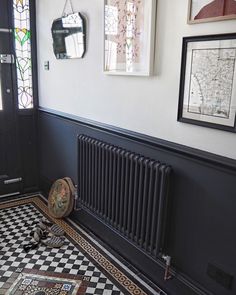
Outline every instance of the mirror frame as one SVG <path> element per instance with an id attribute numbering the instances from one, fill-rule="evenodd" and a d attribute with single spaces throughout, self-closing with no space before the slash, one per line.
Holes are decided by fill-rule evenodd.
<path id="1" fill-rule="evenodd" d="M 79 12 L 75 13 L 72 13 L 56 19 L 55 20 L 54 19 L 51 27 L 51 31 L 53 42 L 53 51 L 56 58 L 56 59 L 60 60 L 73 59 L 78 59 L 83 58 L 86 52 L 87 47 L 86 44 L 86 22 L 86 18 Z M 79 57 L 69 57 L 66 55 L 66 51 L 65 53 L 58 53 L 57 49 L 56 51 L 56 46 L 57 46 L 55 41 L 56 33 L 54 32 L 55 30 L 56 29 L 52 27 L 57 23 L 58 23 L 58 30 L 62 30 L 66 28 L 63 28 L 62 23 L 63 18 L 67 17 L 74 14 L 78 14 L 82 21 L 83 29 L 82 34 L 83 32 L 83 37 L 84 49 L 83 54 Z M 61 29 L 60 26 L 60 22 L 61 24 Z M 64 56 L 61 55 L 65 54 L 64 55 Z"/>

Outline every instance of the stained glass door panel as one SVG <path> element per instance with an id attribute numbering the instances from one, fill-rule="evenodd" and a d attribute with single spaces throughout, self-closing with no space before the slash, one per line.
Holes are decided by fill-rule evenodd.
<path id="1" fill-rule="evenodd" d="M 21 109 L 29 109 L 33 108 L 33 100 L 32 77 L 32 71 L 31 48 L 31 36 L 30 17 L 30 13 L 29 0 L 13 0 L 13 6 L 14 28 L 15 49 L 16 63 L 17 76 L 18 108 Z"/>

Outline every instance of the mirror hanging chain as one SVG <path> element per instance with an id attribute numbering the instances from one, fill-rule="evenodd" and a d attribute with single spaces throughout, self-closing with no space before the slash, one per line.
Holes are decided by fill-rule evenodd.
<path id="1" fill-rule="evenodd" d="M 72 2 L 72 0 L 66 0 L 65 3 L 62 13 L 62 17 L 67 15 L 68 14 L 65 12 L 69 1 L 71 9 L 72 14 L 74 14 L 74 10 Z"/>

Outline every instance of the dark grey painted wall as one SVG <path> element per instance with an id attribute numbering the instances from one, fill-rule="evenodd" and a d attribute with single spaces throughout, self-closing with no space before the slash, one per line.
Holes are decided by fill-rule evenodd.
<path id="1" fill-rule="evenodd" d="M 208 263 L 212 263 L 224 271 L 236 277 L 236 216 L 235 212 L 236 204 L 236 161 L 171 143 L 116 128 L 95 123 L 67 118 L 41 110 L 39 114 L 40 154 L 40 172 L 42 187 L 61 177 L 70 176 L 77 184 L 77 135 L 85 134 L 169 164 L 173 167 L 170 197 L 171 202 L 170 229 L 168 234 L 167 253 L 172 256 L 174 268 L 176 275 L 173 280 L 165 283 L 163 279 L 163 268 L 157 263 L 147 257 L 114 232 L 91 215 L 85 211 L 72 215 L 76 219 L 102 238 L 148 276 L 171 294 L 185 295 L 196 294 L 206 294 L 227 295 L 236 293 L 235 280 L 230 291 L 226 289 L 206 275 Z"/>

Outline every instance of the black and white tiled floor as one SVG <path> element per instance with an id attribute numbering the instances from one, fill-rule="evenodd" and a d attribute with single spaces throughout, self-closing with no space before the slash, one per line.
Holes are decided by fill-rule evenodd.
<path id="1" fill-rule="evenodd" d="M 75 275 L 85 275 L 91 278 L 85 294 L 102 294 L 106 295 L 135 294 L 158 294 L 165 295 L 164 292 L 152 289 L 148 290 L 146 287 L 142 288 L 142 284 L 136 286 L 138 278 L 132 273 L 127 274 L 127 267 L 117 273 L 117 263 L 114 272 L 114 277 L 124 273 L 127 281 L 130 285 L 130 290 L 121 285 L 122 279 L 116 283 L 107 271 L 103 271 L 100 261 L 105 258 L 99 253 L 91 254 L 95 260 L 91 259 L 86 252 L 86 247 L 90 251 L 88 245 L 85 245 L 84 249 L 75 244 L 73 240 L 75 235 L 73 231 L 68 235 L 62 248 L 56 249 L 51 249 L 41 245 L 38 249 L 25 253 L 22 246 L 31 240 L 29 234 L 34 226 L 29 226 L 33 221 L 40 220 L 43 216 L 40 210 L 43 208 L 37 208 L 34 203 L 30 202 L 26 199 L 24 204 L 16 204 L 12 207 L 7 208 L 7 205 L 3 206 L 0 204 L 0 291 L 3 285 L 14 272 L 18 272 L 22 269 L 32 269 L 57 273 L 67 273 Z M 85 244 L 83 238 L 81 238 L 81 245 Z M 97 261 L 96 257 L 100 255 L 101 256 Z M 132 276 L 134 279 L 135 284 L 132 281 Z M 80 241 L 80 236 L 76 238 Z"/>

